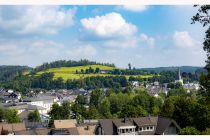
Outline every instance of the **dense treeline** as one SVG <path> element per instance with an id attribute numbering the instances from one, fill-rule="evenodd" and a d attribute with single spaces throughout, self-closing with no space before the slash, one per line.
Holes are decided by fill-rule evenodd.
<path id="1" fill-rule="evenodd" d="M 149 96 L 145 91 L 136 90 L 135 92 L 128 92 L 115 94 L 112 89 L 111 89 L 106 92 L 101 91 L 103 90 L 97 89 L 91 93 L 89 101 L 87 96 L 83 96 L 79 95 L 74 103 L 72 103 L 70 107 L 69 103 L 65 103 L 61 106 L 54 104 L 49 114 L 52 119 L 60 119 L 75 118 L 80 122 L 84 119 L 92 119 L 113 118 L 134 117 L 141 117 L 150 115 L 155 116 L 159 114 L 163 103 L 162 99 Z M 64 112 L 61 111 L 66 109 L 68 113 Z M 63 108 L 66 107 L 65 109 Z"/>
<path id="2" fill-rule="evenodd" d="M 9 81 L 16 77 L 16 76 L 20 75 L 24 72 L 31 70 L 32 69 L 26 66 L 0 66 L 0 82 Z"/>
<path id="3" fill-rule="evenodd" d="M 100 76 L 92 77 L 88 77 L 83 79 L 73 80 L 69 80 L 65 81 L 61 78 L 55 79 L 53 79 L 54 75 L 53 73 L 43 73 L 42 75 L 38 76 L 21 76 L 17 77 L 12 81 L 6 82 L 1 84 L 0 86 L 1 86 L 7 89 L 13 89 L 20 92 L 25 93 L 31 88 L 39 88 L 48 90 L 53 89 L 72 89 L 83 88 L 87 89 L 104 88 L 117 88 L 126 87 L 128 86 L 128 82 L 125 76 L 106 76 L 104 77 Z"/>
<path id="4" fill-rule="evenodd" d="M 32 73 L 33 73 L 45 70 L 51 68 L 66 67 L 80 66 L 93 65 L 101 65 L 115 67 L 115 65 L 114 64 L 104 63 L 100 63 L 92 61 L 90 61 L 85 59 L 83 60 L 77 61 L 71 60 L 65 61 L 67 60 L 62 60 L 56 61 L 49 63 L 45 63 L 39 66 L 38 66 L 35 68 L 34 69 Z"/>
<path id="5" fill-rule="evenodd" d="M 137 69 L 114 69 L 114 70 L 109 72 L 110 74 L 125 75 L 143 75 L 156 74 L 145 70 Z"/>

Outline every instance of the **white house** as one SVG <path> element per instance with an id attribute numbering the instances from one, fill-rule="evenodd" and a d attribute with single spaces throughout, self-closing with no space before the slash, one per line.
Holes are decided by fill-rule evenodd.
<path id="1" fill-rule="evenodd" d="M 27 102 L 25 103 L 38 106 L 45 108 L 46 108 L 47 112 L 49 112 L 53 104 L 54 103 L 58 101 L 58 100 L 57 96 L 49 96 L 41 95 L 43 96 L 39 96 L 28 98 L 23 100 L 23 102 Z"/>

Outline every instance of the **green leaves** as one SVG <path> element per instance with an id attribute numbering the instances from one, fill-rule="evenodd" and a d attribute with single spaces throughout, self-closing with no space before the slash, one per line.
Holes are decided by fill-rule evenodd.
<path id="1" fill-rule="evenodd" d="M 29 121 L 32 122 L 40 122 L 41 120 L 40 115 L 38 111 L 39 110 L 35 110 L 35 111 L 29 113 L 28 118 Z"/>

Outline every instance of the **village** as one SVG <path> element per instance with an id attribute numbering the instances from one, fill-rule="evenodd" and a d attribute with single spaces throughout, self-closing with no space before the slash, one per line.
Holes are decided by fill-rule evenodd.
<path id="1" fill-rule="evenodd" d="M 52 127 L 49 127 L 49 122 L 50 118 L 49 113 L 53 104 L 56 103 L 60 105 L 65 102 L 74 103 L 76 99 L 79 95 L 86 97 L 86 103 L 89 104 L 90 100 L 90 96 L 93 90 L 84 90 L 83 88 L 79 89 L 69 90 L 65 89 L 53 90 L 31 89 L 27 95 L 23 96 L 18 92 L 14 91 L 11 89 L 5 89 L 1 88 L 0 91 L 0 96 L 1 106 L 6 109 L 14 109 L 18 111 L 18 115 L 21 119 L 21 123 L 13 123 L 7 124 L 3 119 L 1 124 L 0 122 L 0 134 L 17 135 L 116 135 L 124 135 L 122 134 L 131 135 L 145 135 L 147 134 L 152 135 L 156 134 L 158 135 L 177 134 L 180 130 L 179 126 L 173 119 L 161 117 L 155 117 L 151 116 L 136 118 L 110 119 L 88 120 L 84 120 L 79 123 L 77 119 L 61 120 L 54 120 Z M 147 83 L 145 85 L 141 84 L 137 81 L 129 81 L 133 89 L 145 89 L 149 95 L 158 98 L 161 93 L 167 95 L 170 89 L 166 85 L 168 84 L 160 85 L 159 82 Z M 185 90 L 190 94 L 192 90 L 199 90 L 200 85 L 197 83 L 186 83 L 184 84 L 179 70 L 178 79 L 173 83 L 180 83 Z M 36 110 L 39 112 L 41 120 L 40 122 L 32 122 L 28 120 L 29 113 Z M 107 88 L 100 88 L 106 95 Z"/>

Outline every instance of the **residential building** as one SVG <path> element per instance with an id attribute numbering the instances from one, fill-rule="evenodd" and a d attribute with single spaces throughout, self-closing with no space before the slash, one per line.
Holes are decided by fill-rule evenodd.
<path id="1" fill-rule="evenodd" d="M 27 98 L 22 101 L 25 102 L 28 104 L 39 106 L 44 107 L 42 108 L 46 108 L 47 112 L 49 112 L 53 104 L 54 103 L 58 101 L 58 100 L 57 96 L 52 96 L 38 95 L 39 96 L 31 97 Z"/>
<path id="2" fill-rule="evenodd" d="M 10 123 L 12 124 L 4 123 L 0 123 L 0 134 L 3 135 L 14 135 L 20 131 L 22 131 L 26 130 L 25 124 L 23 123 Z"/>
<path id="3" fill-rule="evenodd" d="M 97 128 L 96 129 L 96 134 L 101 135 L 176 135 L 179 133 L 180 129 L 180 128 L 177 123 L 173 120 L 168 118 L 160 117 L 142 117 L 138 118 L 133 118 L 113 119 L 105 119 L 99 120 L 99 124 Z"/>

